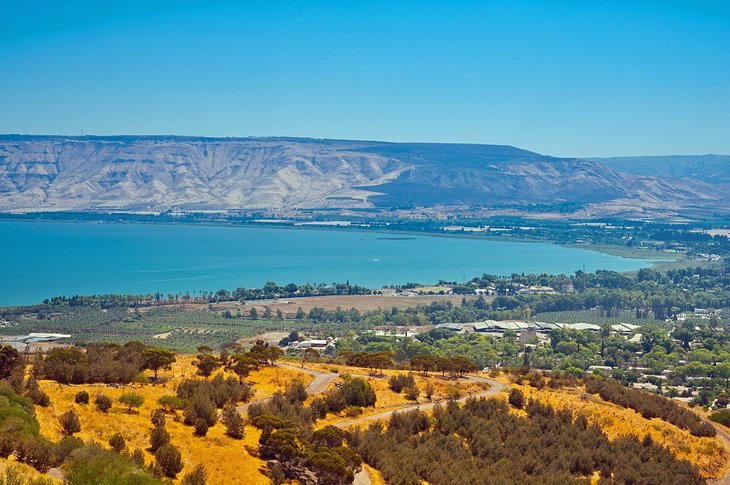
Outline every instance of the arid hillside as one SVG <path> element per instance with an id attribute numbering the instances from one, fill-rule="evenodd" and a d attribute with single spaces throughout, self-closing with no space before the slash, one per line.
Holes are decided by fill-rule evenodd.
<path id="1" fill-rule="evenodd" d="M 640 209 L 687 210 L 728 207 L 728 188 L 689 178 L 666 178 L 622 172 L 593 161 L 550 157 L 508 146 L 378 142 L 281 138 L 235 138 L 229 139 L 156 136 L 81 137 L 0 135 L 0 211 L 126 210 L 131 211 L 330 208 L 413 206 L 421 207 L 514 206 L 569 204 L 576 207 L 595 206 L 597 211 L 630 212 Z"/>

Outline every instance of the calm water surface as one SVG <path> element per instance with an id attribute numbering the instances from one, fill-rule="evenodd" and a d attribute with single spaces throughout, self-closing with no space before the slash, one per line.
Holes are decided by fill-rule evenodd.
<path id="1" fill-rule="evenodd" d="M 571 273 L 585 266 L 586 271 L 605 269 L 620 271 L 636 270 L 651 263 L 647 260 L 626 258 L 545 243 L 531 243 L 423 236 L 396 239 L 398 235 L 370 232 L 180 225 L 108 224 L 36 222 L 0 222 L 0 305 L 30 304 L 57 295 L 116 293 L 171 293 L 241 287 L 260 287 L 268 281 L 287 283 L 351 282 L 373 288 L 409 282 L 432 283 L 440 279 L 459 281 L 486 273 L 505 275 L 513 273 Z"/>

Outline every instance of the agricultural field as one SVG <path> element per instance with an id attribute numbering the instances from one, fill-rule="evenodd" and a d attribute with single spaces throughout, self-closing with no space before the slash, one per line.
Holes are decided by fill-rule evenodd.
<path id="1" fill-rule="evenodd" d="M 206 345 L 216 348 L 269 332 L 289 332 L 295 328 L 305 335 L 342 334 L 354 326 L 344 324 L 336 325 L 295 320 L 254 319 L 238 317 L 227 318 L 222 312 L 206 310 L 187 310 L 169 307 L 152 308 L 139 311 L 116 308 L 79 307 L 66 309 L 62 312 L 45 314 L 40 317 L 29 315 L 21 317 L 13 327 L 4 329 L 3 333 L 22 334 L 32 332 L 47 332 L 72 334 L 71 343 L 105 342 L 124 343 L 135 340 L 150 345 L 162 346 L 177 352 L 194 352 L 199 345 Z"/>

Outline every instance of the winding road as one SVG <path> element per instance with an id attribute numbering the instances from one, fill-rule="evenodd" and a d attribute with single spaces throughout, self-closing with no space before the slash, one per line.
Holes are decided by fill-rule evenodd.
<path id="1" fill-rule="evenodd" d="M 730 485 L 730 469 L 728 469 L 723 477 L 719 479 L 708 479 L 707 483 L 711 485 Z M 705 419 L 705 421 L 712 425 L 716 430 L 719 436 L 723 438 L 730 448 L 730 434 L 724 429 L 711 421 Z"/>
<path id="2" fill-rule="evenodd" d="M 434 401 L 422 404 L 415 404 L 403 407 L 373 415 L 342 421 L 335 424 L 336 427 L 343 428 L 364 423 L 370 421 L 380 420 L 389 418 L 396 413 L 406 412 L 418 409 L 421 410 L 430 410 L 437 404 L 446 402 L 446 400 Z M 506 384 L 492 379 L 474 376 L 470 376 L 466 379 L 475 382 L 481 382 L 489 384 L 490 388 L 480 393 L 475 394 L 458 399 L 457 402 L 463 402 L 470 398 L 476 398 L 489 397 L 498 394 L 508 387 Z"/>

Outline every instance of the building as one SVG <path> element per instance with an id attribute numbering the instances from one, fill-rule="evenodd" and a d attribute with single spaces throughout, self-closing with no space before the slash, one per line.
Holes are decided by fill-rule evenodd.
<path id="1" fill-rule="evenodd" d="M 0 343 L 11 346 L 20 352 L 30 354 L 38 352 L 47 352 L 56 347 L 69 347 L 70 344 L 60 342 L 61 340 L 71 338 L 71 335 L 64 334 L 42 333 L 31 333 L 24 335 L 6 337 L 0 340 Z"/>

